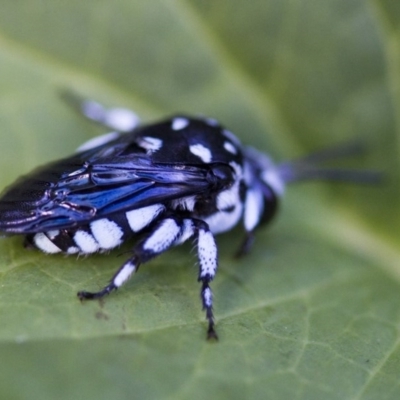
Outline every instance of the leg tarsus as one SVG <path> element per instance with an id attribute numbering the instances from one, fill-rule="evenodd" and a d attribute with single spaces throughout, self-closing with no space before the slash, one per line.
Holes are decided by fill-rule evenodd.
<path id="1" fill-rule="evenodd" d="M 137 256 L 133 256 L 121 266 L 119 270 L 115 274 L 108 285 L 98 292 L 93 292 L 81 291 L 76 294 L 80 300 L 88 300 L 101 298 L 109 294 L 113 291 L 117 289 L 127 281 L 134 272 L 136 272 L 140 264 L 139 260 Z"/>
<path id="2" fill-rule="evenodd" d="M 207 332 L 207 340 L 214 340 L 218 341 L 218 336 L 214 328 L 214 317 L 211 309 L 210 308 L 207 312 L 208 327 Z"/>
<path id="3" fill-rule="evenodd" d="M 213 324 L 212 326 L 210 325 L 207 331 L 207 340 L 214 340 L 218 341 L 219 340 L 218 336 L 213 327 Z"/>
<path id="4" fill-rule="evenodd" d="M 214 328 L 215 324 L 214 321 L 214 317 L 212 309 L 213 302 L 211 289 L 209 286 L 210 279 L 206 278 L 202 281 L 201 299 L 202 297 L 203 310 L 206 310 L 206 320 L 208 321 L 207 340 L 212 340 L 210 339 L 218 340 L 218 336 Z"/>
<path id="5" fill-rule="evenodd" d="M 98 299 L 103 297 L 106 295 L 110 294 L 112 291 L 117 289 L 117 287 L 112 283 L 111 283 L 105 287 L 100 291 L 98 292 L 94 292 L 80 291 L 76 294 L 81 301 L 86 300 Z"/>

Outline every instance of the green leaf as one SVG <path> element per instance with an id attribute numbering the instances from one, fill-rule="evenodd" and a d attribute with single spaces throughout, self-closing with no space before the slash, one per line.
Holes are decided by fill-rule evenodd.
<path id="1" fill-rule="evenodd" d="M 274 225 L 260 230 L 252 254 L 240 261 L 231 257 L 242 236 L 240 228 L 219 238 L 220 270 L 213 284 L 219 343 L 205 341 L 206 326 L 200 304 L 194 257 L 189 245 L 176 248 L 144 266 L 125 287 L 102 302 L 79 303 L 75 293 L 81 289 L 96 290 L 104 285 L 123 261 L 130 244 L 110 254 L 82 258 L 51 256 L 23 249 L 19 236 L 0 240 L 0 396 L 6 399 L 124 399 L 343 399 L 399 399 L 400 356 L 400 206 L 399 124 L 400 108 L 400 6 L 389 0 L 263 1 L 241 2 L 237 0 L 105 1 L 4 0 L 0 2 L 0 187 L 4 187 L 37 165 L 69 154 L 82 142 L 103 130 L 86 122 L 65 105 L 58 94 L 66 88 L 111 106 L 131 107 L 147 120 L 180 111 L 217 117 L 243 140 L 281 160 L 358 138 L 368 144 L 370 152 L 347 166 L 387 171 L 385 182 L 373 187 L 311 183 L 288 188 Z"/>

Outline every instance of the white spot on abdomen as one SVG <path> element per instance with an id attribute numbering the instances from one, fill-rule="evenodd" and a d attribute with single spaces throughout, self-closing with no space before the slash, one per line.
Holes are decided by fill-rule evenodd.
<path id="1" fill-rule="evenodd" d="M 41 232 L 34 235 L 33 240 L 34 243 L 37 248 L 46 253 L 52 254 L 61 252 L 61 249 L 56 246 L 46 235 L 46 234 Z"/>
<path id="2" fill-rule="evenodd" d="M 87 232 L 82 230 L 78 230 L 74 235 L 73 239 L 78 247 L 82 253 L 88 254 L 96 252 L 99 250 L 99 245 L 91 234 Z"/>
<path id="3" fill-rule="evenodd" d="M 126 217 L 130 227 L 133 232 L 137 232 L 141 230 L 148 225 L 163 211 L 165 207 L 159 204 L 154 205 L 126 212 Z"/>
<path id="4" fill-rule="evenodd" d="M 111 249 L 116 247 L 122 243 L 123 232 L 121 228 L 113 221 L 104 218 L 97 220 L 93 221 L 90 225 L 91 230 L 94 237 L 97 242 L 102 249 Z"/>
<path id="5" fill-rule="evenodd" d="M 208 148 L 201 144 L 194 144 L 196 145 L 191 145 L 189 148 L 190 152 L 201 159 L 204 163 L 210 163 L 212 159 L 211 151 Z"/>
<path id="6" fill-rule="evenodd" d="M 66 253 L 70 255 L 74 254 L 79 253 L 79 248 L 75 246 L 72 246 L 68 248 L 66 252 Z"/>
<path id="7" fill-rule="evenodd" d="M 52 231 L 47 231 L 46 233 L 47 237 L 51 240 L 54 240 L 60 233 L 60 231 L 58 230 L 50 230 Z"/>

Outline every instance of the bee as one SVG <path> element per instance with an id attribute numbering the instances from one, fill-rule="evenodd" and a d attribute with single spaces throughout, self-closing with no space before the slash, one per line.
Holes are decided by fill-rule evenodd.
<path id="1" fill-rule="evenodd" d="M 218 264 L 218 251 L 214 235 L 229 231 L 241 222 L 246 236 L 238 254 L 248 253 L 254 238 L 254 233 L 260 224 L 269 222 L 275 214 L 287 183 L 303 179 L 325 179 L 372 182 L 377 177 L 373 171 L 329 170 L 318 166 L 319 162 L 347 154 L 346 150 L 336 149 L 320 153 L 291 162 L 276 165 L 269 156 L 251 147 L 244 146 L 233 133 L 213 119 L 178 115 L 150 124 L 141 124 L 135 113 L 124 109 L 106 109 L 95 101 L 81 101 L 78 106 L 85 116 L 112 129 L 111 133 L 92 139 L 80 146 L 73 155 L 38 168 L 31 173 L 20 178 L 3 192 L 0 198 L 0 233 L 25 235 L 25 246 L 34 247 L 48 254 L 86 255 L 110 250 L 133 238 L 134 243 L 131 254 L 114 275 L 106 286 L 97 292 L 79 291 L 79 299 L 94 299 L 102 297 L 121 287 L 138 269 L 140 265 L 189 239 L 193 239 L 197 242 L 198 280 L 201 284 L 201 300 L 208 324 L 207 337 L 217 339 L 213 310 L 213 296 L 210 284 L 216 275 Z"/>

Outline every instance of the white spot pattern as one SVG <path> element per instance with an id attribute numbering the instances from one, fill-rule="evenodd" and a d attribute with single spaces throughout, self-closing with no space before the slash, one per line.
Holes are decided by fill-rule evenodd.
<path id="1" fill-rule="evenodd" d="M 144 241 L 143 247 L 145 250 L 149 250 L 155 253 L 160 253 L 165 250 L 175 241 L 181 230 L 181 229 L 173 219 L 169 218 L 164 220 L 161 224 L 145 242 Z"/>
<path id="2" fill-rule="evenodd" d="M 136 265 L 131 262 L 126 262 L 123 266 L 118 272 L 113 280 L 114 286 L 118 287 L 122 286 L 131 276 L 136 270 Z"/>
<path id="3" fill-rule="evenodd" d="M 113 221 L 104 218 L 97 220 L 93 221 L 90 225 L 91 230 L 94 237 L 97 242 L 102 249 L 112 249 L 116 247 L 122 243 L 123 232 L 121 228 Z"/>
<path id="4" fill-rule="evenodd" d="M 212 293 L 210 288 L 208 287 L 204 290 L 203 295 L 204 303 L 206 307 L 211 307 L 212 305 Z"/>
<path id="5" fill-rule="evenodd" d="M 189 125 L 189 121 L 187 118 L 177 117 L 172 120 L 172 129 L 175 131 L 180 130 L 185 128 Z"/>
<path id="6" fill-rule="evenodd" d="M 217 196 L 217 207 L 219 210 L 223 210 L 241 203 L 240 198 L 239 190 L 240 186 L 240 179 L 242 175 L 242 170 L 240 166 L 235 162 L 231 162 L 230 165 L 235 171 L 236 176 L 235 177 L 235 182 L 230 188 L 220 192 Z"/>
<path id="7" fill-rule="evenodd" d="M 225 232 L 233 228 L 239 221 L 242 215 L 243 205 L 239 193 L 240 182 L 237 178 L 234 185 L 230 188 L 219 193 L 217 197 L 217 206 L 220 211 L 208 216 L 205 220 L 209 226 L 210 231 L 214 234 Z M 237 174 L 241 175 L 241 167 L 235 162 L 229 164 L 235 169 Z M 230 211 L 223 211 L 231 208 L 233 208 Z"/>
<path id="8" fill-rule="evenodd" d="M 236 204 L 240 202 L 239 191 L 239 186 L 238 182 L 235 182 L 235 183 L 232 187 L 221 192 L 217 195 L 217 206 L 219 210 L 223 210 L 236 205 Z"/>
<path id="9" fill-rule="evenodd" d="M 261 191 L 256 189 L 255 190 L 249 189 L 247 192 L 245 201 L 244 212 L 244 226 L 247 231 L 251 231 L 257 226 L 260 221 L 261 216 L 263 212 L 264 204 L 263 195 Z"/>
<path id="10" fill-rule="evenodd" d="M 156 204 L 150 206 L 141 208 L 139 209 L 126 212 L 126 217 L 130 227 L 133 232 L 138 232 L 152 222 L 165 208 L 162 204 Z"/>
<path id="11" fill-rule="evenodd" d="M 243 208 L 241 203 L 236 205 L 234 209 L 230 212 L 226 211 L 220 211 L 213 214 L 205 219 L 205 221 L 209 226 L 210 231 L 214 234 L 218 234 L 229 230 L 233 228 L 239 221 L 242 215 Z"/>
<path id="12" fill-rule="evenodd" d="M 162 147 L 163 142 L 161 139 L 147 136 L 143 136 L 145 137 L 141 137 L 138 141 L 138 145 L 144 149 L 147 150 L 148 154 L 150 154 L 158 150 Z"/>
<path id="13" fill-rule="evenodd" d="M 190 152 L 201 159 L 204 163 L 210 163 L 212 159 L 211 151 L 208 148 L 201 144 L 190 145 L 189 148 Z"/>
<path id="14" fill-rule="evenodd" d="M 200 271 L 199 278 L 205 278 L 209 276 L 211 280 L 215 275 L 217 268 L 217 247 L 213 236 L 211 232 L 202 229 L 199 231 L 198 242 L 198 254 L 200 266 Z"/>
<path id="15" fill-rule="evenodd" d="M 54 240 L 60 233 L 60 231 L 58 230 L 50 230 L 52 231 L 47 231 L 46 234 L 50 240 Z"/>
<path id="16" fill-rule="evenodd" d="M 194 229 L 193 222 L 189 219 L 185 219 L 183 222 L 183 226 L 182 226 L 180 235 L 176 241 L 175 241 L 174 245 L 179 245 L 183 243 L 191 237 L 194 233 Z"/>
<path id="17" fill-rule="evenodd" d="M 82 230 L 79 230 L 75 233 L 73 238 L 76 244 L 79 248 L 82 253 L 87 254 L 93 253 L 99 250 L 99 246 L 92 235 L 91 234 L 87 232 Z"/>
<path id="18" fill-rule="evenodd" d="M 232 154 L 236 155 L 237 154 L 237 150 L 235 146 L 230 142 L 226 141 L 225 143 L 224 141 L 224 146 L 225 150 Z"/>
<path id="19" fill-rule="evenodd" d="M 53 254 L 61 252 L 61 249 L 56 246 L 46 235 L 45 233 L 41 232 L 34 235 L 33 240 L 37 248 L 41 250 L 46 253 Z"/>
<path id="20" fill-rule="evenodd" d="M 72 246 L 67 249 L 66 253 L 70 255 L 73 254 L 79 253 L 79 248 L 75 246 Z"/>

